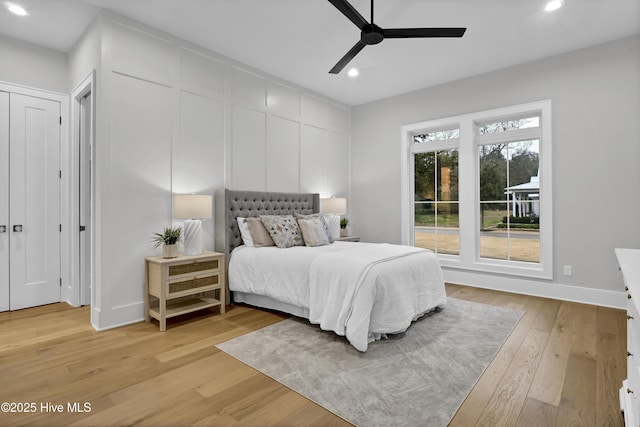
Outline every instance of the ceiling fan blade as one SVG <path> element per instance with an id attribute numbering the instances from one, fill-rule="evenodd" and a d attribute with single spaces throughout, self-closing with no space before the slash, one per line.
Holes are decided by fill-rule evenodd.
<path id="1" fill-rule="evenodd" d="M 383 29 L 384 38 L 408 38 L 431 37 L 462 37 L 467 29 L 465 28 L 399 28 L 395 29 Z"/>
<path id="2" fill-rule="evenodd" d="M 336 64 L 328 73 L 334 74 L 338 74 L 366 45 L 358 41 Z"/>
<path id="3" fill-rule="evenodd" d="M 362 29 L 364 25 L 369 24 L 365 19 L 350 3 L 345 0 L 327 0 L 332 4 L 352 22 L 360 29 Z"/>

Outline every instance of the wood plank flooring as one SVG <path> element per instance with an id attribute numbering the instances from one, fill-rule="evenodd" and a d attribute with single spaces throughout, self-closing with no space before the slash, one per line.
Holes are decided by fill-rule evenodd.
<path id="1" fill-rule="evenodd" d="M 14 412 L 0 412 L 0 425 L 53 426 L 342 426 L 348 423 L 319 406 L 215 348 L 215 344 L 282 320 L 283 315 L 242 306 L 233 306 L 222 316 L 204 312 L 170 320 L 167 332 L 159 333 L 157 323 L 140 323 L 96 333 L 89 324 L 89 307 L 73 309 L 64 303 L 0 314 L 0 402 L 13 402 Z M 447 285 L 447 294 L 452 297 L 522 310 L 525 314 L 450 423 L 455 426 L 623 426 L 617 392 L 626 374 L 626 319 L 624 311 L 455 285 Z"/>

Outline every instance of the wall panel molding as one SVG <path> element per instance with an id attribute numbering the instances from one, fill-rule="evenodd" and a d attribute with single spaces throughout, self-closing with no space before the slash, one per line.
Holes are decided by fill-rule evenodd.
<path id="1" fill-rule="evenodd" d="M 97 163 L 96 196 L 96 220 L 97 235 L 95 283 L 97 329 L 105 329 L 142 318 L 144 307 L 140 305 L 144 289 L 143 270 L 140 263 L 144 256 L 158 254 L 149 246 L 149 236 L 162 226 L 180 223 L 172 219 L 172 192 L 212 193 L 219 188 L 250 190 L 327 192 L 328 182 L 339 191 L 349 186 L 348 155 L 342 144 L 350 145 L 350 108 L 316 93 L 160 31 L 107 11 L 102 11 L 93 31 L 83 37 L 99 34 L 99 42 L 88 44 L 100 52 L 82 51 L 82 57 L 74 57 L 73 64 L 79 67 L 94 56 L 100 60 L 95 66 L 98 79 L 96 146 Z M 111 237 L 111 229 L 125 226 L 135 231 L 127 240 L 127 252 L 119 251 L 121 243 Z M 213 220 L 205 224 L 204 248 L 214 249 Z M 327 167 L 328 132 L 332 132 L 331 152 L 344 159 Z M 126 221 L 116 207 L 122 203 L 133 203 L 136 208 L 127 212 Z M 72 74 L 83 74 L 82 70 L 73 68 Z M 137 200 L 134 196 L 140 192 L 146 193 Z"/>

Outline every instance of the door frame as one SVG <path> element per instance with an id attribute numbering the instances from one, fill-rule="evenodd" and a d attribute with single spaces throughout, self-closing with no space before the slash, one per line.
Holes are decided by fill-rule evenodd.
<path id="1" fill-rule="evenodd" d="M 9 182 L 10 176 L 9 164 L 10 136 L 9 128 L 10 122 L 10 92 L 0 91 L 0 226 L 5 227 L 0 232 L 0 312 L 7 311 L 10 309 L 10 255 L 11 251 L 10 244 L 10 204 L 9 200 L 10 194 Z"/>
<path id="2" fill-rule="evenodd" d="M 80 191 L 81 173 L 79 163 L 81 137 L 80 133 L 81 99 L 91 93 L 90 124 L 89 143 L 93 147 L 92 160 L 95 153 L 96 107 L 96 73 L 94 68 L 72 91 L 72 106 L 71 119 L 73 132 L 70 157 L 71 163 L 69 170 L 71 175 L 70 184 L 71 188 L 70 199 L 71 210 L 69 218 L 70 226 L 68 235 L 71 239 L 69 264 L 72 273 L 70 285 L 69 302 L 73 307 L 78 307 L 88 302 L 83 300 L 84 292 L 81 281 L 80 244 Z M 89 263 L 92 272 L 89 287 L 91 291 L 90 305 L 95 308 L 95 201 L 95 167 L 91 168 L 91 192 L 90 209 L 93 214 L 91 218 L 92 223 L 89 228 L 88 245 L 90 249 Z M 94 310 L 90 310 L 93 318 Z"/>
<path id="3" fill-rule="evenodd" d="M 59 201 L 60 211 L 60 222 L 62 226 L 62 231 L 60 237 L 60 274 L 62 279 L 61 288 L 61 301 L 65 301 L 71 304 L 68 292 L 70 288 L 69 247 L 70 239 L 69 232 L 69 203 L 70 199 L 69 176 L 69 123 L 68 119 L 69 105 L 69 96 L 63 93 L 2 81 L 0 81 L 0 90 L 7 92 L 55 101 L 60 103 L 61 124 L 60 127 L 60 150 L 59 154 L 60 158 L 59 166 L 61 172 Z"/>

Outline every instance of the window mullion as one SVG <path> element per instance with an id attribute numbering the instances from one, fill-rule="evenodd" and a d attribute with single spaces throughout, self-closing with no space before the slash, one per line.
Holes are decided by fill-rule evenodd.
<path id="1" fill-rule="evenodd" d="M 478 196 L 475 185 L 478 167 L 477 162 L 477 148 L 474 144 L 474 137 L 475 127 L 471 121 L 467 120 L 460 123 L 460 142 L 458 158 L 458 186 L 459 220 L 460 260 L 462 264 L 470 265 L 475 261 L 476 245 L 479 241 L 476 235 L 477 226 L 476 228 L 477 211 L 475 207 L 477 204 Z"/>

